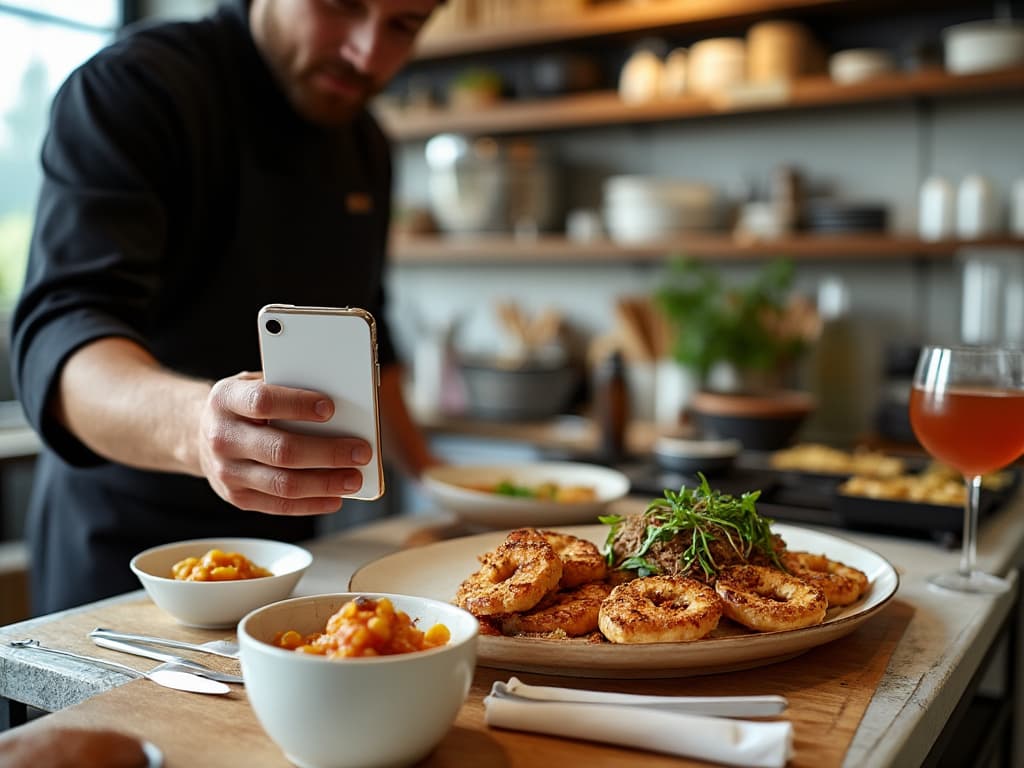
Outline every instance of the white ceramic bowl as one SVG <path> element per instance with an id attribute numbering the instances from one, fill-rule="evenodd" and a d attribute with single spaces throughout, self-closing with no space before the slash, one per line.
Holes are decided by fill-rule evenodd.
<path id="1" fill-rule="evenodd" d="M 448 645 L 426 651 L 369 658 L 332 660 L 277 648 L 270 644 L 276 633 L 293 628 L 303 634 L 323 631 L 328 618 L 357 594 L 349 593 L 295 598 L 260 608 L 247 615 L 238 625 L 241 664 L 247 696 L 263 728 L 294 764 L 310 768 L 343 768 L 410 765 L 424 758 L 447 734 L 468 693 L 475 669 L 478 623 L 468 612 L 446 602 L 420 597 L 358 593 L 370 597 L 388 596 L 396 608 L 405 612 L 424 630 L 436 623 L 444 623 L 452 633 Z"/>
<path id="2" fill-rule="evenodd" d="M 970 22 L 956 25 L 943 29 L 945 66 L 948 71 L 955 74 L 970 74 L 995 70 L 1024 63 L 1024 23 L 1004 20 Z"/>
<path id="3" fill-rule="evenodd" d="M 747 61 L 746 41 L 741 38 L 709 38 L 697 42 L 690 48 L 687 86 L 689 91 L 698 94 L 712 94 L 743 83 L 746 79 Z"/>
<path id="4" fill-rule="evenodd" d="M 611 176 L 604 181 L 603 189 L 605 202 L 609 205 L 642 206 L 655 205 L 673 208 L 706 209 L 715 205 L 717 194 L 714 187 L 704 183 L 656 176 L 627 174 Z"/>
<path id="5" fill-rule="evenodd" d="M 858 48 L 843 50 L 832 55 L 829 60 L 829 73 L 832 80 L 840 84 L 852 84 L 864 81 L 883 74 L 891 72 L 895 69 L 895 61 L 890 53 L 881 49 Z"/>
<path id="6" fill-rule="evenodd" d="M 205 628 L 233 627 L 241 618 L 254 609 L 283 599 L 289 596 L 312 561 L 311 553 L 296 545 L 269 540 L 246 538 L 210 538 L 177 542 L 148 549 L 131 559 L 130 566 L 155 604 L 184 625 Z M 274 574 L 270 577 L 222 582 L 196 582 L 175 580 L 170 576 L 172 564 L 190 556 L 200 557 L 213 548 L 242 554 L 255 564 L 268 569 Z"/>
<path id="7" fill-rule="evenodd" d="M 609 503 L 626 495 L 631 484 L 623 473 L 603 466 L 569 462 L 538 463 L 471 466 L 448 465 L 431 468 L 423 476 L 423 487 L 438 506 L 452 512 L 463 521 L 492 528 L 540 527 L 576 523 L 594 523 Z M 562 486 L 588 486 L 594 488 L 597 497 L 594 501 L 563 502 L 532 498 L 501 495 L 467 487 L 492 485 L 507 480 L 517 485 L 532 486 L 552 481 Z"/>

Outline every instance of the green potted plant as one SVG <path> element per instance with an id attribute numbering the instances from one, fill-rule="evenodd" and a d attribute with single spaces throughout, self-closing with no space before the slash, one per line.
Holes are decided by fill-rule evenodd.
<path id="1" fill-rule="evenodd" d="M 503 84 L 502 78 L 496 71 L 482 67 L 470 67 L 459 72 L 448 87 L 448 98 L 449 106 L 456 109 L 469 109 L 491 105 L 501 99 Z"/>
<path id="2" fill-rule="evenodd" d="M 792 293 L 793 265 L 784 259 L 768 262 L 747 284 L 728 284 L 715 268 L 690 259 L 674 259 L 655 295 L 655 302 L 664 314 L 673 338 L 672 355 L 676 362 L 696 375 L 699 387 L 689 406 L 701 431 L 719 437 L 739 437 L 746 447 L 773 448 L 788 441 L 815 404 L 811 395 L 789 388 L 800 358 L 821 330 L 817 312 L 809 301 Z"/>

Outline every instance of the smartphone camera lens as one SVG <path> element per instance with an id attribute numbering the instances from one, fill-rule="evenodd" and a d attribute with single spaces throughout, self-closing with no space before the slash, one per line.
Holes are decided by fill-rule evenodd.
<path id="1" fill-rule="evenodd" d="M 265 324 L 265 327 L 268 333 L 272 335 L 278 335 L 283 331 L 282 324 L 277 319 L 268 319 Z"/>

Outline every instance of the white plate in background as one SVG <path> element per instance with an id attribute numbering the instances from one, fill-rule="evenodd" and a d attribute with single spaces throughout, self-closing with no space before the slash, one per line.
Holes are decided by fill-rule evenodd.
<path id="1" fill-rule="evenodd" d="M 572 462 L 543 462 L 539 463 L 458 466 L 452 465 L 433 467 L 423 474 L 423 488 L 438 506 L 453 513 L 462 521 L 488 527 L 505 529 L 526 526 L 546 526 L 579 523 L 595 523 L 609 502 L 625 497 L 631 484 L 622 472 L 602 466 Z M 525 486 L 535 486 L 549 482 L 564 486 L 585 486 L 594 488 L 597 497 L 594 501 L 564 502 L 526 497 L 507 496 L 467 487 L 495 485 L 503 481 Z"/>

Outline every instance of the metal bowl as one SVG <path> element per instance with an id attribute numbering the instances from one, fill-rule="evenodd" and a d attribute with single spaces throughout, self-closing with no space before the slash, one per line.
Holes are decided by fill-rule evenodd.
<path id="1" fill-rule="evenodd" d="M 708 475 L 724 472 L 731 469 L 742 448 L 740 441 L 735 439 L 687 439 L 669 436 L 659 436 L 656 441 L 653 450 L 656 462 L 663 469 L 688 474 L 699 472 Z"/>
<path id="2" fill-rule="evenodd" d="M 570 365 L 548 366 L 532 363 L 516 367 L 503 367 L 494 363 L 478 362 L 463 362 L 460 367 L 464 382 L 471 414 L 481 419 L 496 420 L 542 420 L 564 412 L 570 402 L 579 379 L 578 369 Z"/>

